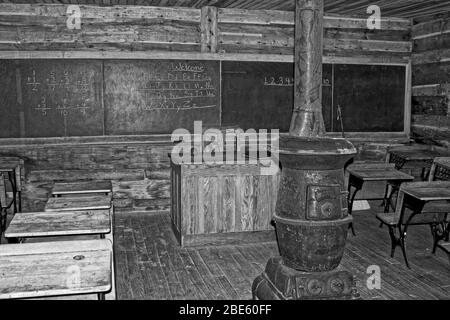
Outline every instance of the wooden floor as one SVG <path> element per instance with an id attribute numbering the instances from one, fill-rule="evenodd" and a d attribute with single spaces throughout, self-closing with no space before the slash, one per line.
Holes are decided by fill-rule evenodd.
<path id="1" fill-rule="evenodd" d="M 170 227 L 170 220 L 168 214 L 152 215 L 138 215 L 134 214 L 116 214 L 115 223 L 115 242 L 117 289 L 118 299 L 251 299 L 251 286 L 253 279 L 263 271 L 268 258 L 278 255 L 277 243 L 262 243 L 253 245 L 193 248 L 182 249 L 177 244 Z M 408 250 L 412 271 L 405 266 L 399 247 L 394 258 L 389 258 L 390 240 L 386 228 L 380 229 L 374 215 L 375 210 L 354 213 L 357 236 L 352 238 L 350 232 L 345 254 L 342 264 L 355 275 L 358 288 L 363 299 L 450 299 L 450 263 L 444 253 L 431 254 L 432 238 L 428 227 L 411 227 L 407 241 Z M 369 290 L 366 284 L 368 276 L 367 267 L 377 264 L 381 269 L 381 290 Z M 370 204 L 378 210 L 376 202 Z"/>

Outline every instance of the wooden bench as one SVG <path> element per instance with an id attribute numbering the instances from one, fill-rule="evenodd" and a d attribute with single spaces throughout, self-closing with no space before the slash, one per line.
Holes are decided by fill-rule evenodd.
<path id="1" fill-rule="evenodd" d="M 112 287 L 112 243 L 108 240 L 90 240 L 86 241 L 69 241 L 23 244 L 6 244 L 0 246 L 0 273 L 2 277 L 0 284 L 0 299 L 32 298 L 52 296 L 87 294 L 99 294 L 99 298 L 103 298 L 105 293 L 110 291 Z"/>
<path id="2" fill-rule="evenodd" d="M 5 238 L 31 238 L 38 237 L 61 236 L 88 235 L 99 235 L 103 238 L 107 234 L 111 233 L 110 210 L 88 210 L 86 211 L 65 211 L 22 213 L 16 214 L 5 233 Z"/>
<path id="3" fill-rule="evenodd" d="M 77 196 L 85 194 L 101 194 L 112 195 L 112 185 L 111 181 L 85 181 L 81 182 L 56 182 L 53 187 L 51 193 L 53 197 L 58 197 L 66 195 L 77 195 Z"/>

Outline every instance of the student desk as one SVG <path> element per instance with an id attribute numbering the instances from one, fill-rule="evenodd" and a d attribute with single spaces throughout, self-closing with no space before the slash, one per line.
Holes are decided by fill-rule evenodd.
<path id="1" fill-rule="evenodd" d="M 49 198 L 44 210 L 48 212 L 53 211 L 69 211 L 90 210 L 94 210 L 111 209 L 112 205 L 111 197 L 104 195 L 99 195 L 95 196 L 68 197 Z"/>
<path id="2" fill-rule="evenodd" d="M 404 147 L 392 148 L 388 150 L 387 162 L 394 163 L 397 170 L 401 170 L 407 164 L 415 165 L 421 169 L 421 179 L 424 181 L 428 180 L 429 172 L 435 158 L 440 157 L 448 156 L 449 154 L 443 151 L 439 151 L 431 148 L 427 148 L 415 146 L 408 147 Z"/>
<path id="3" fill-rule="evenodd" d="M 86 211 L 64 211 L 21 213 L 16 214 L 9 225 L 5 233 L 5 238 L 31 238 L 36 237 L 59 236 L 90 235 L 100 235 L 101 239 L 107 234 L 111 232 L 110 214 L 109 210 L 88 210 Z"/>
<path id="4" fill-rule="evenodd" d="M 19 158 L 9 157 L 0 158 L 0 204 L 1 208 L 0 227 L 0 235 L 4 231 L 6 227 L 7 217 L 7 209 L 13 206 L 14 214 L 21 210 L 21 192 L 22 188 L 21 173 L 22 162 Z M 6 185 L 5 181 L 9 181 L 11 187 L 13 199 L 8 202 Z"/>
<path id="5" fill-rule="evenodd" d="M 0 273 L 2 277 L 0 284 L 0 299 L 34 298 L 52 296 L 83 294 L 99 294 L 99 298 L 103 299 L 105 293 L 111 290 L 112 284 L 112 243 L 108 240 L 89 240 L 85 241 L 69 241 L 22 244 L 8 244 L 0 246 Z"/>
<path id="6" fill-rule="evenodd" d="M 362 188 L 365 182 L 386 181 L 392 188 L 391 192 L 388 195 L 388 187 L 386 190 L 384 197 L 382 198 L 384 202 L 384 211 L 388 213 L 392 196 L 402 183 L 414 180 L 414 177 L 397 170 L 388 164 L 359 164 L 354 166 L 350 166 L 347 170 L 348 176 L 348 211 L 350 215 L 352 214 L 353 204 L 357 194 Z M 354 236 L 355 234 L 353 223 L 349 224 Z M 352 188 L 354 189 L 352 194 Z"/>
<path id="7" fill-rule="evenodd" d="M 58 213 L 65 212 L 88 211 L 99 211 L 103 212 L 105 210 L 109 212 L 110 232 L 105 234 L 105 238 L 110 240 L 113 244 L 113 230 L 114 210 L 111 197 L 110 195 L 97 195 L 95 196 L 84 196 L 62 197 L 54 197 L 49 199 L 45 207 L 45 212 L 54 214 L 56 220 Z M 112 271 L 113 275 L 112 286 L 112 293 L 106 296 L 107 299 L 115 299 L 114 263 L 114 259 Z M 98 223 L 93 220 L 93 224 Z M 86 221 L 87 225 L 90 221 Z M 89 218 L 85 216 L 84 218 Z"/>
<path id="8" fill-rule="evenodd" d="M 430 176 L 432 180 L 439 181 L 450 181 L 450 157 L 438 157 L 437 159 L 436 157 L 430 171 Z"/>
<path id="9" fill-rule="evenodd" d="M 388 213 L 378 214 L 377 218 L 385 224 L 388 225 L 391 238 L 392 246 L 391 256 L 393 256 L 397 246 L 401 247 L 406 264 L 409 268 L 409 264 L 407 259 L 405 241 L 409 225 L 432 225 L 434 242 L 437 243 L 445 238 L 448 233 L 448 225 L 443 234 L 438 234 L 434 226 L 445 224 L 446 218 L 448 214 L 444 212 L 426 212 L 422 210 L 427 203 L 438 201 L 450 201 L 450 181 L 434 181 L 432 182 L 415 182 L 402 185 L 400 189 L 397 204 L 397 209 L 395 213 Z M 405 214 L 406 209 L 412 210 L 412 214 Z M 398 235 L 395 235 L 395 229 L 398 229 Z M 450 202 L 448 206 L 450 212 Z"/>

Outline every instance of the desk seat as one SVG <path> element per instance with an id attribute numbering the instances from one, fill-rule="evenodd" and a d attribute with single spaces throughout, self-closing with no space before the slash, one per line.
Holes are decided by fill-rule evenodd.
<path id="1" fill-rule="evenodd" d="M 111 232 L 110 210 L 88 210 L 86 211 L 62 211 L 44 212 L 22 213 L 17 213 L 14 217 L 5 233 L 5 238 L 27 238 L 38 237 L 61 236 L 88 235 L 104 235 Z"/>
<path id="2" fill-rule="evenodd" d="M 83 181 L 81 182 L 58 182 L 54 184 L 52 191 L 52 196 L 72 195 L 89 194 L 112 194 L 112 185 L 111 181 Z"/>
<path id="3" fill-rule="evenodd" d="M 45 207 L 45 211 L 49 212 L 52 211 L 71 211 L 88 210 L 92 210 L 111 209 L 112 205 L 111 196 L 101 195 L 96 196 L 70 197 L 50 198 L 49 199 Z"/>
<path id="4" fill-rule="evenodd" d="M 0 299 L 29 298 L 52 296 L 83 294 L 103 294 L 111 290 L 112 266 L 112 243 L 108 240 L 89 240 L 87 241 L 72 241 L 20 244 L 7 244 L 0 246 L 0 273 L 2 277 L 0 284 Z"/>

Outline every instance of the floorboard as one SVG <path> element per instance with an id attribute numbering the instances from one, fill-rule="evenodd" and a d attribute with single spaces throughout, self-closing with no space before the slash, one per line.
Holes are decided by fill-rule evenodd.
<path id="1" fill-rule="evenodd" d="M 170 300 L 192 299 L 251 300 L 251 283 L 264 270 L 266 262 L 270 257 L 278 255 L 278 247 L 276 242 L 237 245 L 181 248 L 177 242 L 171 228 L 169 215 L 163 213 L 156 214 L 117 213 L 114 227 L 117 298 L 122 300 L 139 299 Z M 354 212 L 354 222 L 357 234 L 356 238 L 349 232 L 346 250 L 341 264 L 354 275 L 362 299 L 379 300 L 414 300 L 421 299 L 432 300 L 441 299 L 450 300 L 450 264 L 445 253 L 439 250 L 434 256 L 432 252 L 432 236 L 428 226 L 415 226 L 410 228 L 407 239 L 407 248 L 411 269 L 406 268 L 401 251 L 398 247 L 394 258 L 389 257 L 390 239 L 386 227 L 381 229 L 375 215 L 380 209 L 377 202 L 371 202 L 371 210 Z M 368 275 L 367 268 L 374 265 L 379 266 L 381 270 L 381 290 L 369 290 L 367 286 Z"/>
<path id="2" fill-rule="evenodd" d="M 169 216 L 165 214 L 151 215 L 135 215 L 131 214 L 116 214 L 115 238 L 116 236 L 117 281 L 118 299 L 232 299 L 247 300 L 251 299 L 251 286 L 253 279 L 263 271 L 268 258 L 278 255 L 278 247 L 275 242 L 252 244 L 237 246 L 179 248 L 171 229 Z M 371 202 L 372 210 L 355 212 L 354 217 L 357 236 L 353 237 L 350 232 L 342 265 L 354 274 L 359 291 L 363 299 L 380 300 L 399 299 L 404 300 L 425 299 L 429 300 L 450 299 L 450 265 L 445 254 L 439 252 L 435 255 L 431 254 L 432 238 L 429 228 L 420 226 L 411 228 L 407 240 L 407 248 L 412 269 L 408 269 L 404 263 L 401 251 L 397 250 L 394 258 L 389 257 L 390 239 L 386 228 L 380 228 L 375 216 L 376 211 L 380 209 L 377 204 Z M 368 290 L 367 285 L 368 275 L 367 268 L 375 264 L 381 268 L 381 290 Z"/>

